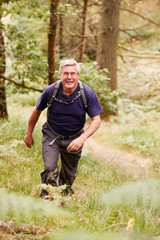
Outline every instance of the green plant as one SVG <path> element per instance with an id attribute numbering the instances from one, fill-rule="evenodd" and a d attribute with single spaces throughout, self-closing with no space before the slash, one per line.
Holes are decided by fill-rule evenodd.
<path id="1" fill-rule="evenodd" d="M 153 131 L 146 126 L 139 126 L 141 127 L 136 127 L 132 129 L 129 129 L 121 133 L 116 142 L 119 146 L 121 146 L 125 149 L 132 149 L 137 151 L 140 153 L 141 153 L 146 156 L 150 156 L 154 157 L 158 156 L 159 151 L 158 150 L 157 146 L 159 145 L 159 138 L 155 136 Z"/>
<path id="2" fill-rule="evenodd" d="M 108 69 L 99 70 L 98 67 L 97 62 L 92 62 L 90 63 L 81 64 L 81 69 L 80 80 L 92 88 L 96 93 L 98 97 L 102 107 L 104 111 L 109 112 L 107 113 L 112 112 L 112 113 L 117 111 L 117 104 L 118 92 L 116 91 L 111 91 L 109 87 Z"/>
<path id="3" fill-rule="evenodd" d="M 25 106 L 35 106 L 39 97 L 40 97 L 40 93 L 34 92 L 28 92 L 30 93 L 26 93 L 22 94 L 18 93 L 12 94 L 13 95 L 9 96 L 8 101 L 8 103 L 16 103 L 17 105 L 21 105 L 22 107 Z"/>
<path id="4" fill-rule="evenodd" d="M 4 189 L 0 189 L 0 219 L 3 220 L 9 219 L 13 219 L 17 222 L 25 222 L 31 224 L 40 224 L 42 225 L 46 221 L 52 220 L 52 223 L 56 222 L 56 218 L 63 217 L 67 217 L 68 214 L 57 207 L 54 203 L 50 202 L 45 202 L 41 200 L 35 199 L 31 197 L 27 196 L 23 196 L 13 193 L 9 193 Z"/>

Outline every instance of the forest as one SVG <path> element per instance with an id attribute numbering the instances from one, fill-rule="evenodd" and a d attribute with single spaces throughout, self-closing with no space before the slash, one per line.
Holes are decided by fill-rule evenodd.
<path id="1" fill-rule="evenodd" d="M 0 181 L 0 240 L 20 239 L 69 240 L 73 239 L 82 240 L 160 240 L 160 135 L 159 131 L 160 115 L 160 0 L 154 0 L 31 0 L 0 0 L 0 164 L 1 168 Z M 81 66 L 80 80 L 94 90 L 103 109 L 101 126 L 96 133 L 85 142 L 83 151 L 78 168 L 78 174 L 73 186 L 75 194 L 67 196 L 62 195 L 63 186 L 54 188 L 49 185 L 41 184 L 40 174 L 43 170 L 43 166 L 41 140 L 42 136 L 41 129 L 43 124 L 46 120 L 46 109 L 42 113 L 33 133 L 35 141 L 34 145 L 31 149 L 25 148 L 24 139 L 29 117 L 44 88 L 60 79 L 59 72 L 60 61 L 64 59 L 75 59 Z M 46 189 L 52 197 L 52 201 L 40 199 L 39 196 L 42 189 Z M 89 117 L 87 118 L 85 129 L 90 123 Z M 59 207 L 62 202 L 64 207 Z"/>

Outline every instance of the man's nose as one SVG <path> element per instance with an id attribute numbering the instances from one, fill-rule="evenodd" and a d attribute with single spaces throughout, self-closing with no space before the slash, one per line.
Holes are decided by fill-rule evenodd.
<path id="1" fill-rule="evenodd" d="M 72 73 L 68 73 L 68 78 L 71 78 L 72 77 Z"/>

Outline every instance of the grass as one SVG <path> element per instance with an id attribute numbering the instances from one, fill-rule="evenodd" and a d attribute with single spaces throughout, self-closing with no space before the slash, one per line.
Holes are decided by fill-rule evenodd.
<path id="1" fill-rule="evenodd" d="M 64 216 L 53 219 L 51 219 L 50 215 L 46 215 L 45 220 L 34 213 L 35 217 L 30 219 L 24 216 L 23 221 L 31 224 L 36 223 L 46 228 L 45 239 L 55 239 L 57 236 L 57 230 L 60 234 L 58 238 L 63 239 L 73 238 L 81 232 L 79 239 L 85 238 L 89 239 L 111 239 L 114 235 L 114 239 L 134 239 L 141 238 L 141 232 L 145 232 L 145 239 L 150 239 L 147 234 L 156 235 L 160 235 L 159 226 L 159 214 L 158 209 L 159 205 L 157 205 L 157 209 L 153 209 L 152 206 L 143 206 L 134 204 L 131 208 L 122 203 L 118 206 L 112 206 L 103 203 L 102 198 L 103 194 L 115 188 L 120 190 L 122 185 L 134 180 L 134 175 L 130 174 L 119 166 L 112 164 L 105 164 L 97 159 L 87 149 L 84 151 L 79 165 L 77 178 L 74 184 L 76 194 L 69 198 L 67 197 L 64 199 L 66 207 L 64 211 Z M 39 173 L 43 170 L 43 164 L 41 154 L 41 133 L 39 124 L 34 131 L 35 145 L 31 150 L 25 147 L 23 141 L 27 123 L 27 117 L 16 116 L 15 112 L 11 112 L 12 108 L 10 108 L 10 121 L 0 121 L 1 134 L 0 135 L 1 168 L 0 183 L 0 187 L 7 189 L 8 195 L 4 194 L 5 204 L 10 199 L 14 199 L 13 193 L 23 196 L 22 201 L 26 207 L 25 215 L 30 215 L 30 208 L 28 204 L 28 195 L 34 196 L 36 186 L 40 184 L 40 177 Z M 9 211 L 5 218 L 1 216 L 1 219 L 9 219 L 18 221 L 17 205 L 12 205 L 12 213 Z M 126 229 L 128 222 L 132 217 L 135 220 L 134 231 L 135 236 L 128 236 Z M 124 128 L 120 126 L 120 129 L 116 135 L 125 139 L 132 133 L 128 128 L 128 135 L 124 132 Z M 118 123 L 112 121 L 112 131 L 116 131 Z M 37 197 L 31 197 L 32 204 L 36 206 Z M 153 135 L 147 129 L 142 134 L 150 134 L 151 139 Z M 99 131 L 103 142 L 103 130 Z M 103 123 L 106 128 L 109 123 Z M 132 148 L 128 144 L 127 149 Z M 22 111 L 26 111 L 24 106 Z M 40 237 L 45 237 L 42 233 Z M 18 203 L 19 200 L 13 200 Z M 23 239 L 29 239 L 28 236 Z M 70 235 L 72 231 L 74 235 Z M 28 113 L 28 106 L 26 110 Z M 53 201 L 52 205 L 55 206 Z"/>

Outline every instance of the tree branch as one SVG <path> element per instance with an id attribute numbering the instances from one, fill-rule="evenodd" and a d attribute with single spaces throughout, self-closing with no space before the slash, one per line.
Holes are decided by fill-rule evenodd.
<path id="1" fill-rule="evenodd" d="M 20 87 L 31 90 L 36 91 L 41 93 L 42 91 L 43 93 L 43 90 L 28 86 L 24 85 L 26 84 L 17 83 L 17 82 L 2 75 L 0 75 L 0 78 L 5 79 L 3 80 L 8 81 Z"/>
<path id="2" fill-rule="evenodd" d="M 120 7 L 120 10 L 127 11 L 142 18 L 145 20 L 147 20 L 149 22 L 158 26 L 160 26 L 160 24 L 155 22 L 152 20 L 136 12 L 135 12 L 132 10 L 126 8 Z"/>
<path id="3" fill-rule="evenodd" d="M 156 59 L 160 61 L 160 57 L 156 56 L 151 56 L 147 55 L 149 56 L 145 55 L 141 55 L 129 54 L 124 55 L 127 57 L 137 58 L 146 59 Z"/>
<path id="4" fill-rule="evenodd" d="M 68 29 L 64 28 L 64 30 L 72 36 L 75 37 L 81 37 L 82 35 L 81 34 L 77 34 L 72 32 Z M 95 35 L 85 35 L 84 38 L 91 38 L 95 37 Z"/>
<path id="5" fill-rule="evenodd" d="M 125 31 L 123 32 L 130 31 L 136 31 L 142 28 L 147 26 L 149 24 L 147 23 L 145 24 L 134 28 L 130 28 L 126 29 L 120 28 L 120 31 Z"/>
<path id="6" fill-rule="evenodd" d="M 145 55 L 147 54 L 158 55 L 160 56 L 160 52 L 156 51 L 139 51 L 126 47 L 122 46 L 124 45 L 119 44 L 118 47 L 127 51 L 142 55 L 142 54 L 146 54 Z"/>

